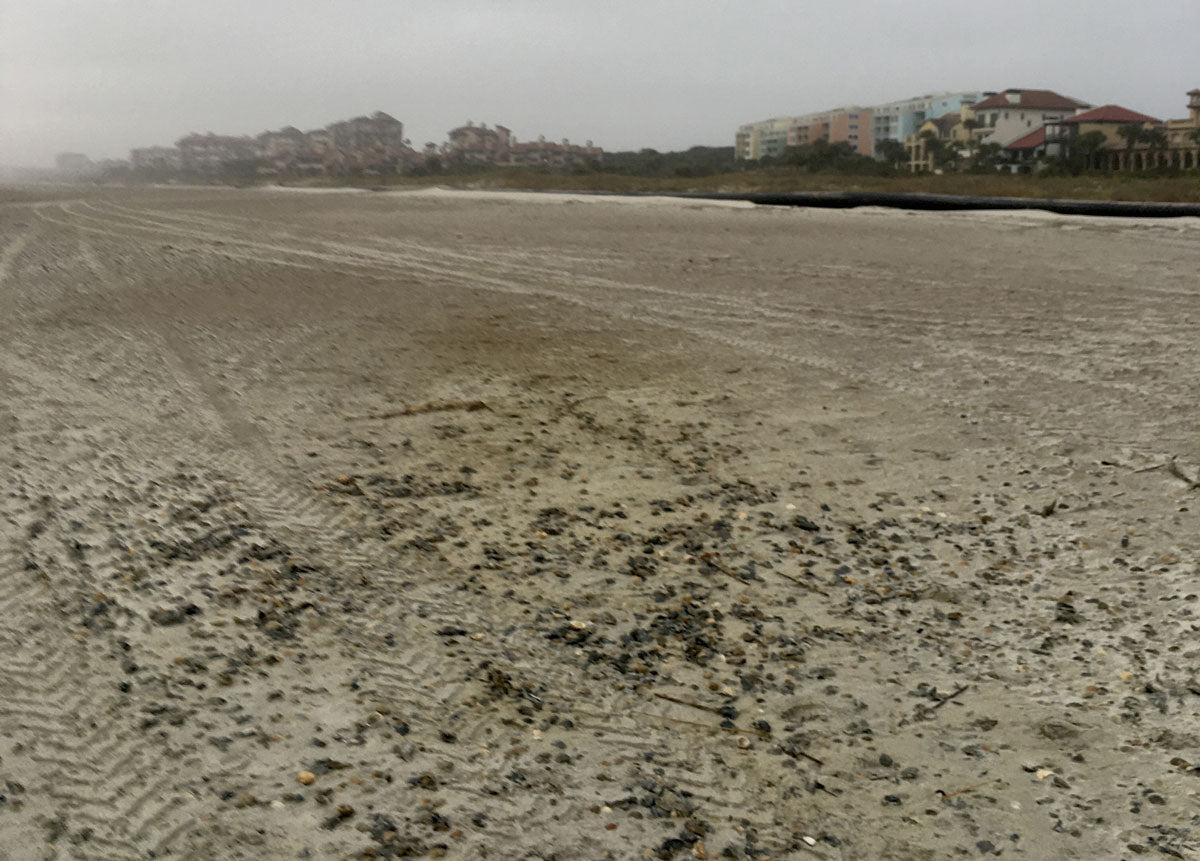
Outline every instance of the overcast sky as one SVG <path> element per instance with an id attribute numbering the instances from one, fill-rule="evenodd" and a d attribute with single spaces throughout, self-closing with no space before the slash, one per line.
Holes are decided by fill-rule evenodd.
<path id="1" fill-rule="evenodd" d="M 743 122 L 853 103 L 870 104 L 938 90 L 1046 87 L 1097 104 L 1116 103 L 1163 118 L 1186 116 L 1186 90 L 1200 86 L 1200 3 L 1195 0 L 838 0 L 603 0 L 589 3 L 545 0 L 189 0 L 0 0 L 0 165 L 48 165 L 59 151 L 81 151 L 95 158 L 125 157 L 132 146 L 169 144 L 190 131 L 248 134 L 292 124 L 306 130 L 380 109 L 402 120 L 414 144 L 444 140 L 448 130 L 469 120 L 508 125 L 519 138 L 591 139 L 608 150 L 732 144 L 735 127 Z"/>

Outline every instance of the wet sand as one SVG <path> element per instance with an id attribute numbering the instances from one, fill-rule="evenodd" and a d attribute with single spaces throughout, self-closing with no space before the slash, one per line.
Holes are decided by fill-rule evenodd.
<path id="1" fill-rule="evenodd" d="M 690 201 L 449 192 L 326 192 L 178 189 L 0 192 L 0 858 L 704 858 L 1191 857 L 1200 767 L 1197 589 L 1199 219 L 1139 222 L 1017 213 L 959 214 L 761 209 Z"/>

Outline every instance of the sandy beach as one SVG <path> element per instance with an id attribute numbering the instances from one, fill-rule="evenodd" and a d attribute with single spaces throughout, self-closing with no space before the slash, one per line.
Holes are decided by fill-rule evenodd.
<path id="1" fill-rule="evenodd" d="M 1013 213 L 782 210 L 688 200 L 447 191 L 302 193 L 278 189 L 0 189 L 0 858 L 866 859 L 1195 857 L 1200 854 L 1200 646 L 1199 219 L 1140 221 Z"/>

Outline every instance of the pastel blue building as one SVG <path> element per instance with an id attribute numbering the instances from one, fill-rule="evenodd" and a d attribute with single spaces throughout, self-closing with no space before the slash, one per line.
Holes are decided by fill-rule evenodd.
<path id="1" fill-rule="evenodd" d="M 929 94 L 872 106 L 872 139 L 875 144 L 887 138 L 903 143 L 906 135 L 915 134 L 924 122 L 952 112 L 957 113 L 963 105 L 975 104 L 992 93 L 981 91 L 950 91 L 933 94 Z"/>

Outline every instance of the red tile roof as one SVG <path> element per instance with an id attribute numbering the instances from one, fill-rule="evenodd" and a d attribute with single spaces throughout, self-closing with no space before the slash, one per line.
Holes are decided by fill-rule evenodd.
<path id="1" fill-rule="evenodd" d="M 1042 110 L 1073 110 L 1090 107 L 1087 104 L 1048 90 L 1010 89 L 986 98 L 972 107 L 976 111 L 997 108 L 1008 108 Z M 1011 102 L 1007 99 L 1008 94 L 1018 94 L 1018 102 Z"/>
<path id="2" fill-rule="evenodd" d="M 1115 105 L 1105 105 L 1073 116 L 1064 118 L 1061 122 L 1068 123 L 1101 123 L 1106 122 L 1129 123 L 1161 123 L 1156 118 Z"/>
<path id="3" fill-rule="evenodd" d="M 1045 127 L 1041 127 L 1018 139 L 1008 144 L 1005 149 L 1016 150 L 1034 149 L 1046 142 Z"/>

